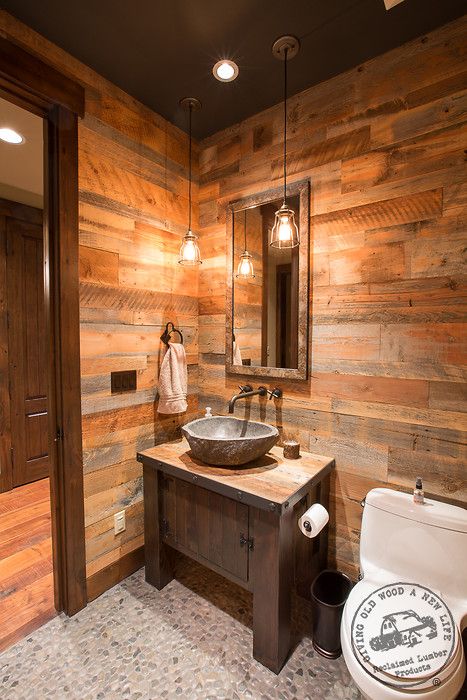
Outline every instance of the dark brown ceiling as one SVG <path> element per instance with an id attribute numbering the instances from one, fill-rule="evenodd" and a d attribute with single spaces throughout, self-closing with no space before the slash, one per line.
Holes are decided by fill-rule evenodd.
<path id="1" fill-rule="evenodd" d="M 383 0 L 132 0 L 3 0 L 2 7 L 169 120 L 185 129 L 186 116 L 178 107 L 179 98 L 188 95 L 200 98 L 204 109 L 194 117 L 194 133 L 199 138 L 212 134 L 276 103 L 281 99 L 281 64 L 270 54 L 273 40 L 285 33 L 297 35 L 301 41 L 301 52 L 290 65 L 290 94 L 295 93 L 344 71 L 462 15 L 465 10 L 465 0 L 406 0 L 389 11 L 385 10 Z M 227 57 L 236 61 L 241 69 L 238 79 L 232 83 L 220 83 L 213 78 L 211 70 L 217 59 Z"/>

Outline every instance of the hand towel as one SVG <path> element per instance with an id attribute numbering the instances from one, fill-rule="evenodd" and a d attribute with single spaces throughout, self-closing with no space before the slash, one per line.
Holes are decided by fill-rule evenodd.
<path id="1" fill-rule="evenodd" d="M 161 365 L 159 377 L 159 398 L 158 413 L 167 414 L 176 414 L 185 412 L 187 409 L 187 366 L 185 349 L 182 343 L 169 343 Z"/>
<path id="2" fill-rule="evenodd" d="M 242 358 L 240 348 L 237 342 L 235 340 L 233 343 L 233 365 L 242 365 Z"/>

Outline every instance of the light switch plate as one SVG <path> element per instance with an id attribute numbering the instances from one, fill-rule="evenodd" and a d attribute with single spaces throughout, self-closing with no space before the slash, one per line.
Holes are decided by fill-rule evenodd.
<path id="1" fill-rule="evenodd" d="M 126 524 L 125 509 L 114 514 L 114 534 L 117 535 L 123 532 L 126 528 Z"/>
<path id="2" fill-rule="evenodd" d="M 126 370 L 124 371 L 117 371 L 111 372 L 111 393 L 122 393 L 132 391 L 136 391 L 137 387 L 137 370 Z"/>

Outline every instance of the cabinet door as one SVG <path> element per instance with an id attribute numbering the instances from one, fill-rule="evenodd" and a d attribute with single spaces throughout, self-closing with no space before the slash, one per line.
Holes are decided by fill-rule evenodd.
<path id="1" fill-rule="evenodd" d="M 248 540 L 248 523 L 249 509 L 246 505 L 181 480 L 165 476 L 162 494 L 162 531 L 168 543 L 192 555 L 200 561 L 213 564 L 243 581 L 248 581 L 248 545 L 241 543 L 242 536 Z"/>

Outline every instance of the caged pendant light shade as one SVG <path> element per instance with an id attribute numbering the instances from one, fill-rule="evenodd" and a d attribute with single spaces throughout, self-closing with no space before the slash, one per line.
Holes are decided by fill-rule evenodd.
<path id="1" fill-rule="evenodd" d="M 251 279 L 255 277 L 253 268 L 252 257 L 246 249 L 240 257 L 240 260 L 236 277 L 244 279 Z"/>
<path id="2" fill-rule="evenodd" d="M 296 37 L 290 36 L 284 36 L 275 41 L 272 48 L 274 56 L 284 62 L 284 124 L 283 145 L 284 149 L 283 156 L 283 184 L 284 190 L 282 206 L 275 212 L 275 221 L 271 233 L 270 246 L 278 248 L 293 248 L 299 245 L 299 233 L 297 225 L 295 221 L 295 211 L 287 206 L 287 89 L 287 62 L 297 54 L 300 46 L 299 41 Z"/>
<path id="3" fill-rule="evenodd" d="M 247 248 L 247 211 L 245 208 L 244 213 L 244 249 L 242 254 L 241 254 L 236 276 L 237 278 L 246 279 L 251 279 L 255 277 L 252 259 L 252 256 L 248 253 Z"/>
<path id="4" fill-rule="evenodd" d="M 180 106 L 184 109 L 188 111 L 189 115 L 189 203 L 188 230 L 183 238 L 179 254 L 179 264 L 183 266 L 195 266 L 202 263 L 199 247 L 197 242 L 198 238 L 192 231 L 192 134 L 192 112 L 201 109 L 201 102 L 195 98 L 187 97 L 180 100 Z"/>
<path id="5" fill-rule="evenodd" d="M 180 248 L 179 259 L 179 264 L 186 266 L 194 266 L 201 263 L 200 251 L 197 242 L 197 236 L 190 230 L 188 230 L 184 237 Z"/>
<path id="6" fill-rule="evenodd" d="M 299 233 L 298 228 L 295 222 L 295 213 L 293 209 L 289 208 L 285 201 L 280 208 L 275 214 L 275 222 L 271 232 L 271 239 L 270 246 L 278 248 L 293 248 L 299 246 Z"/>

